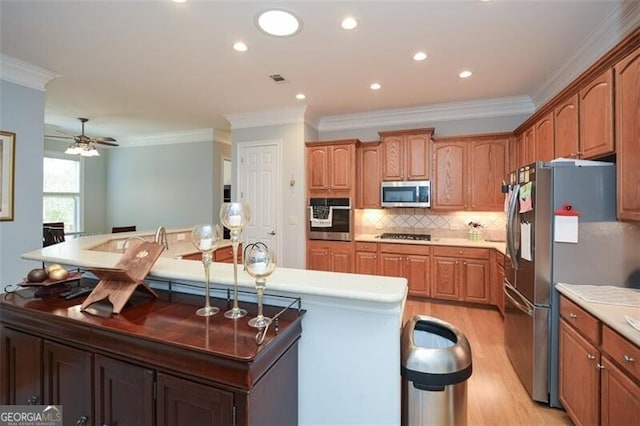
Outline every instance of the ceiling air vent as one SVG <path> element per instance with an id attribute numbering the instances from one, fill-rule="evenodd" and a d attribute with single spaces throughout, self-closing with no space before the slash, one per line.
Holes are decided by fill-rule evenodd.
<path id="1" fill-rule="evenodd" d="M 286 81 L 286 80 L 282 75 L 278 74 L 273 74 L 269 76 L 274 82 L 279 83 L 285 83 Z"/>

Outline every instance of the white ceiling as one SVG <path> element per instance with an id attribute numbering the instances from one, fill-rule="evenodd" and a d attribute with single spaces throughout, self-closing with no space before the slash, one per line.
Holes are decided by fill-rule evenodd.
<path id="1" fill-rule="evenodd" d="M 293 2 L 195 1 L 179 4 L 169 0 L 125 1 L 0 0 L 0 53 L 60 74 L 47 85 L 45 123 L 77 135 L 81 126 L 76 117 L 90 117 L 85 131 L 92 136 L 112 136 L 122 141 L 132 137 L 209 128 L 229 129 L 225 115 L 306 105 L 308 113 L 322 121 L 349 114 L 526 96 L 539 106 L 630 31 L 628 21 L 637 22 L 637 8 L 633 2 L 607 1 L 519 1 L 513 0 L 473 1 L 297 1 Z M 253 22 L 257 13 L 270 7 L 287 9 L 303 20 L 302 32 L 292 38 L 277 38 L 260 33 Z M 340 29 L 340 20 L 350 14 L 359 20 L 358 28 L 350 32 Z M 420 63 L 412 62 L 411 55 L 420 49 L 430 54 L 428 59 Z M 250 46 L 246 53 L 235 52 L 230 46 L 240 39 Z M 289 82 L 276 85 L 268 75 L 282 74 Z M 473 76 L 463 81 L 456 76 L 463 69 L 473 70 Z M 376 93 L 368 88 L 374 80 L 383 86 Z M 308 95 L 304 102 L 294 99 L 298 91 Z"/>

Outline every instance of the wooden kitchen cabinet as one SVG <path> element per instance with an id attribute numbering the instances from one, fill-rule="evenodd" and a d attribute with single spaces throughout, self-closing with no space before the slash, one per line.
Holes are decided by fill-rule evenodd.
<path id="1" fill-rule="evenodd" d="M 347 196 L 355 190 L 356 175 L 355 170 L 355 159 L 356 146 L 360 141 L 356 139 L 341 140 L 306 143 L 306 151 L 308 180 L 308 191 L 310 196 Z"/>
<path id="2" fill-rule="evenodd" d="M 536 161 L 536 152 L 535 141 L 536 139 L 535 126 L 532 126 L 524 132 L 523 149 L 523 158 L 524 162 L 521 166 L 527 165 Z"/>
<path id="3" fill-rule="evenodd" d="M 406 278 L 408 282 L 408 291 L 409 295 L 414 296 L 426 297 L 430 296 L 430 246 L 426 245 L 395 244 L 391 243 L 381 243 L 379 246 L 379 274 L 383 276 L 393 276 Z"/>
<path id="4" fill-rule="evenodd" d="M 361 209 L 375 209 L 380 208 L 381 201 L 380 196 L 381 171 L 382 167 L 382 152 L 380 142 L 368 142 L 360 145 L 356 150 L 357 164 L 357 174 L 356 197 L 357 207 Z"/>
<path id="5" fill-rule="evenodd" d="M 280 313 L 278 332 L 269 332 L 261 346 L 255 343 L 255 330 L 245 322 L 230 321 L 222 316 L 211 316 L 206 323 L 194 313 L 202 304 L 202 296 L 159 291 L 157 300 L 136 292 L 122 314 L 111 317 L 103 311 L 94 316 L 79 311 L 78 299 L 68 301 L 57 297 L 38 299 L 26 294 L 0 300 L 1 375 L 0 392 L 1 401 L 16 401 L 20 404 L 59 404 L 64 406 L 65 424 L 118 424 L 129 425 L 214 424 L 254 425 L 259 424 L 295 424 L 298 418 L 297 403 L 298 364 L 297 343 L 301 333 L 301 321 L 304 311 L 290 310 Z M 227 308 L 227 300 L 212 298 L 211 304 L 223 310 Z M 280 307 L 265 306 L 265 315 L 272 316 L 281 311 Z M 255 304 L 243 303 L 251 317 L 258 313 Z M 43 391 L 45 396 L 36 400 L 31 395 Z M 4 373 L 20 371 L 19 376 Z"/>
<path id="6" fill-rule="evenodd" d="M 640 348 L 629 341 L 571 301 L 561 294 L 560 301 L 559 349 L 559 400 L 575 424 L 614 425 L 634 424 L 635 420 L 640 418 L 640 367 L 636 360 L 640 359 Z"/>
<path id="7" fill-rule="evenodd" d="M 431 291 L 433 297 L 477 303 L 490 304 L 490 249 L 446 246 L 433 246 L 432 251 L 432 268 Z"/>
<path id="8" fill-rule="evenodd" d="M 353 272 L 354 247 L 352 242 L 348 242 L 328 241 L 320 240 L 307 240 L 307 269 L 334 272 Z"/>
<path id="9" fill-rule="evenodd" d="M 535 125 L 535 161 L 550 161 L 554 159 L 554 113 L 552 111 L 540 119 Z"/>
<path id="10" fill-rule="evenodd" d="M 356 253 L 355 264 L 356 262 L 355 272 L 360 274 L 377 275 L 378 273 L 378 244 L 374 243 L 356 242 Z"/>
<path id="11" fill-rule="evenodd" d="M 554 158 L 580 158 L 581 154 L 579 132 L 579 106 L 578 93 L 561 102 L 561 103 L 553 109 L 554 118 Z"/>
<path id="12" fill-rule="evenodd" d="M 433 128 L 427 128 L 398 131 L 392 131 L 378 132 L 380 136 L 383 155 L 382 180 L 391 181 L 414 180 L 427 180 L 430 178 L 429 155 Z"/>
<path id="13" fill-rule="evenodd" d="M 448 138 L 439 138 L 434 141 L 434 177 L 432 187 L 432 210 L 464 210 L 487 211 L 502 211 L 504 207 L 504 195 L 501 191 L 501 184 L 505 179 L 508 172 L 508 147 L 512 138 L 512 134 L 491 134 Z"/>
<path id="14" fill-rule="evenodd" d="M 640 113 L 640 48 L 634 51 L 622 60 L 615 66 L 616 82 L 616 116 L 615 123 L 616 127 L 617 169 L 617 215 L 619 220 L 640 221 L 640 166 L 640 143 L 640 122 L 638 118 Z"/>
<path id="15" fill-rule="evenodd" d="M 581 158 L 590 159 L 600 157 L 614 152 L 614 135 L 613 131 L 614 121 L 613 110 L 614 94 L 614 69 L 608 69 L 582 88 L 579 93 L 579 130 L 581 150 Z"/>

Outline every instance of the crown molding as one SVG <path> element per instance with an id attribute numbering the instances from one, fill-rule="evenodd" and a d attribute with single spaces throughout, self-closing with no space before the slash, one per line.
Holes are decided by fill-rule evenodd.
<path id="1" fill-rule="evenodd" d="M 61 76 L 53 71 L 52 71 L 14 58 L 0 53 L 0 79 L 12 83 L 41 91 L 46 91 L 45 85 L 54 78 Z"/>
<path id="2" fill-rule="evenodd" d="M 534 105 L 528 96 L 496 98 L 474 101 L 456 102 L 402 109 L 392 109 L 361 113 L 357 113 L 334 116 L 327 116 L 320 119 L 318 131 L 331 131 L 357 129 L 375 127 L 388 127 L 398 125 L 412 125 L 417 123 L 487 118 L 491 118 L 524 114 L 528 115 L 534 112 Z"/>
<path id="3" fill-rule="evenodd" d="M 120 146 L 122 148 L 167 145 L 193 143 L 207 141 L 214 141 L 218 140 L 223 141 L 224 135 L 220 135 L 220 138 L 216 138 L 215 135 L 217 129 L 199 129 L 180 132 L 172 132 L 162 133 L 126 138 L 119 138 Z"/>
<path id="4" fill-rule="evenodd" d="M 537 88 L 531 98 L 537 110 L 567 86 L 600 58 L 614 47 L 627 35 L 640 26 L 640 2 L 634 1 L 624 1 L 617 4 L 599 27 L 594 30 L 586 39 L 584 43 L 574 51 L 560 67 L 554 72 Z"/>
<path id="5" fill-rule="evenodd" d="M 306 106 L 298 106 L 294 107 L 287 107 L 253 112 L 229 114 L 224 116 L 230 123 L 231 129 L 236 130 L 234 129 L 261 127 L 276 125 L 305 123 L 305 114 Z"/>

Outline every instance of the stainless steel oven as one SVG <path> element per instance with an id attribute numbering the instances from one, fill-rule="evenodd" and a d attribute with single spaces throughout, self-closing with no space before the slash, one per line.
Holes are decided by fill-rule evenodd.
<path id="1" fill-rule="evenodd" d="M 325 240 L 348 241 L 352 241 L 352 215 L 351 202 L 350 198 L 309 198 L 308 221 L 309 239 L 316 240 Z"/>

